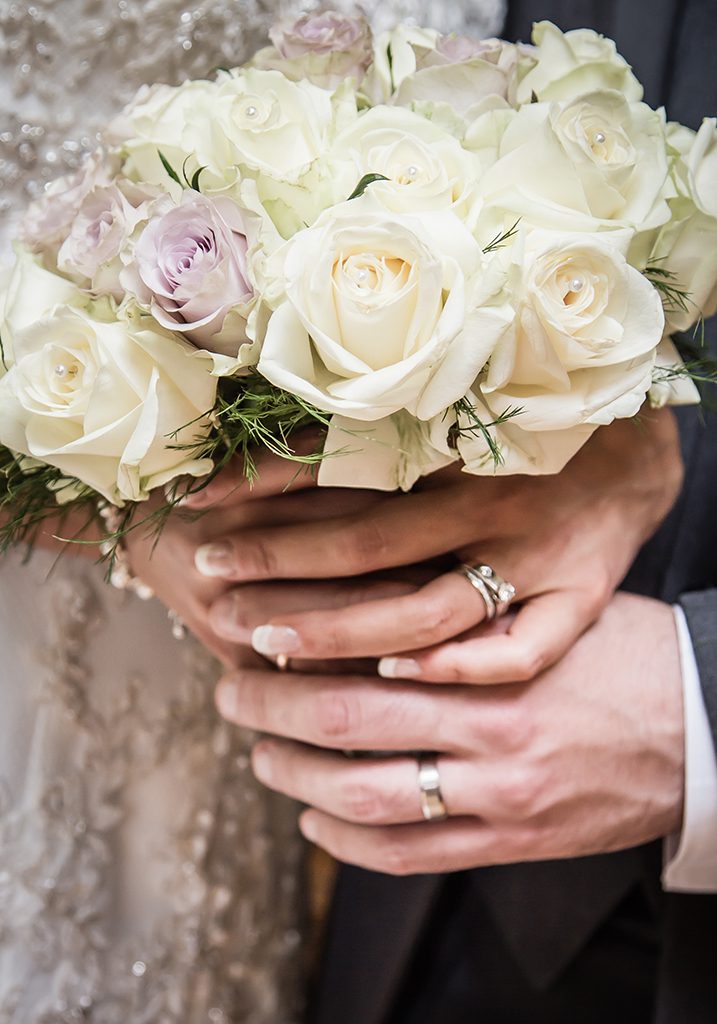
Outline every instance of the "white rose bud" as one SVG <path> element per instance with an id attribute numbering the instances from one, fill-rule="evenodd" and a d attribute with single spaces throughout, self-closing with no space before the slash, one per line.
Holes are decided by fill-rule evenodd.
<path id="1" fill-rule="evenodd" d="M 532 97 L 537 95 L 538 101 L 569 100 L 588 92 L 606 89 L 619 91 L 628 101 L 640 101 L 643 95 L 642 87 L 631 71 L 630 66 L 618 52 L 613 41 L 589 29 L 572 30 L 564 33 L 547 20 L 535 24 L 532 37 L 535 48 L 531 55 L 534 65 L 520 82 L 517 94 L 518 104 L 530 103 Z"/>
<path id="2" fill-rule="evenodd" d="M 688 163 L 689 181 L 695 204 L 700 211 L 709 216 L 717 219 L 717 118 L 705 118 L 694 140 Z"/>
<path id="3" fill-rule="evenodd" d="M 375 104 L 389 101 L 404 79 L 416 71 L 418 64 L 418 54 L 435 48 L 440 37 L 437 31 L 430 29 L 424 29 L 403 23 L 391 30 L 382 33 L 375 39 L 373 62 L 364 81 L 363 90 Z"/>

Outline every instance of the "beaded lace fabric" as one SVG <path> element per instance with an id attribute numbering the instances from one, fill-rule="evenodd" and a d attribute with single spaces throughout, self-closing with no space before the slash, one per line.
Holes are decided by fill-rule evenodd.
<path id="1" fill-rule="evenodd" d="M 97 568 L 67 556 L 55 567 L 51 557 L 40 552 L 26 566 L 16 554 L 0 567 L 0 1024 L 292 1024 L 300 1018 L 302 998 L 302 849 L 293 805 L 258 786 L 248 764 L 252 737 L 220 722 L 211 696 L 219 669 L 194 641 L 175 641 L 163 608 L 111 590 Z M 262 43 L 276 14 L 307 9 L 313 5 L 253 0 L 0 0 L 0 263 L 6 262 L 16 217 L 47 181 L 73 168 L 96 141 L 96 132 L 143 83 L 204 76 L 217 66 L 240 63 Z M 368 0 L 363 6 L 379 30 L 402 18 L 479 36 L 499 33 L 505 0 Z M 333 0 L 337 9 L 353 9 L 353 3 Z"/>

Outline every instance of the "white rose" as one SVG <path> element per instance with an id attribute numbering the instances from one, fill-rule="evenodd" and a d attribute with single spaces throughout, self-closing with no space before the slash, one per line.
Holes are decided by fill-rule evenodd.
<path id="1" fill-rule="evenodd" d="M 532 36 L 535 47 L 530 57 L 536 62 L 523 78 L 518 88 L 517 97 L 518 104 L 529 103 L 534 94 L 541 101 L 572 99 L 582 94 L 596 90 L 613 89 L 622 93 L 628 101 L 639 101 L 643 95 L 643 88 L 632 73 L 630 66 L 618 52 L 613 41 L 589 29 L 578 29 L 564 33 L 549 21 L 535 23 Z"/>
<path id="2" fill-rule="evenodd" d="M 584 424 L 599 425 L 636 414 L 650 387 L 656 349 L 663 335 L 664 317 L 659 294 L 643 275 L 629 265 L 611 236 L 564 236 L 528 231 L 512 251 L 511 289 L 518 312 L 512 329 L 502 337 L 474 389 L 494 419 L 520 408 L 514 424 L 525 431 L 562 430 Z"/>
<path id="3" fill-rule="evenodd" d="M 671 182 L 673 190 L 670 200 L 672 218 L 660 231 L 653 233 L 648 257 L 643 262 L 671 275 L 665 282 L 683 295 L 682 300 L 668 298 L 665 304 L 669 332 L 687 330 L 701 317 L 708 317 L 717 312 L 717 131 L 715 119 L 705 119 L 698 133 L 675 123 L 667 126 L 671 157 Z"/>
<path id="4" fill-rule="evenodd" d="M 168 174 L 160 159 L 160 151 L 179 174 L 185 161 L 194 155 L 193 139 L 188 133 L 188 126 L 196 117 L 211 122 L 218 85 L 215 81 L 193 80 L 176 87 L 165 85 L 143 86 L 120 116 L 110 123 L 104 134 L 107 143 L 120 148 L 125 156 L 124 173 L 135 181 L 160 185 L 178 199 L 181 189 Z M 212 184 L 218 187 L 234 181 L 236 174 L 233 168 L 225 168 Z M 191 174 L 200 166 L 195 162 L 187 166 Z M 201 180 L 204 188 L 207 184 L 207 171 Z"/>
<path id="5" fill-rule="evenodd" d="M 700 211 L 709 216 L 717 219 L 717 118 L 705 118 L 694 140 L 688 163 L 690 187 L 695 204 Z"/>
<path id="6" fill-rule="evenodd" d="M 329 92 L 308 82 L 292 82 L 276 71 L 249 68 L 221 76 L 213 96 L 211 115 L 195 110 L 189 111 L 184 138 L 185 148 L 195 153 L 200 165 L 205 165 L 219 177 L 226 169 L 235 165 L 285 181 L 296 182 L 324 152 L 334 120 L 334 109 Z"/>
<path id="7" fill-rule="evenodd" d="M 668 167 L 663 115 L 640 103 L 630 104 L 617 92 L 595 92 L 566 103 L 524 105 L 511 119 L 501 138 L 497 161 L 488 169 L 480 185 L 488 204 L 503 207 L 539 226 L 569 230 L 593 230 L 627 225 L 644 232 L 666 222 L 670 215 L 665 196 Z"/>
<path id="8" fill-rule="evenodd" d="M 81 293 L 74 284 L 40 266 L 38 260 L 25 249 L 18 245 L 16 249 L 16 261 L 0 294 L 0 337 L 3 349 L 4 368 L 9 367 L 14 360 L 15 339 L 22 330 L 31 325 L 56 305 L 71 305 L 82 306 L 87 304 L 88 296 Z M 0 372 L 2 372 L 2 361 L 0 361 Z"/>
<path id="9" fill-rule="evenodd" d="M 62 305 L 15 334 L 15 364 L 0 382 L 0 442 L 14 451 L 58 468 L 63 474 L 81 481 L 114 503 L 146 498 L 150 491 L 182 474 L 203 475 L 211 471 L 212 461 L 195 459 L 191 453 L 173 446 L 194 443 L 209 429 L 202 417 L 214 407 L 217 380 L 212 376 L 212 360 L 175 336 L 161 332 L 150 321 L 133 323 L 95 319 L 88 311 Z"/>
<path id="10" fill-rule="evenodd" d="M 416 71 L 419 53 L 435 48 L 441 35 L 436 31 L 401 23 L 391 30 L 382 33 L 374 40 L 374 58 L 365 80 L 363 89 L 374 103 L 388 102 L 395 91 L 404 79 Z"/>
<path id="11" fill-rule="evenodd" d="M 652 408 L 662 408 L 667 405 L 692 405 L 700 403 L 700 394 L 694 382 L 685 372 L 684 363 L 671 339 L 667 337 L 662 340 L 657 350 L 652 385 L 649 392 L 649 400 Z"/>
<path id="12" fill-rule="evenodd" d="M 377 181 L 371 187 L 371 194 L 389 209 L 405 213 L 452 208 L 466 222 L 471 222 L 473 209 L 479 201 L 478 184 L 480 165 L 476 157 L 464 149 L 454 137 L 435 124 L 409 110 L 380 106 L 366 112 L 346 131 L 337 138 L 335 145 L 336 155 L 350 161 L 349 179 L 356 183 L 365 175 L 376 173 L 388 178 L 388 182 Z"/>
<path id="13" fill-rule="evenodd" d="M 702 317 L 707 318 L 717 312 L 717 220 L 699 210 L 689 201 L 684 202 L 678 201 L 675 211 L 675 219 L 663 229 L 656 241 L 651 264 L 673 276 L 666 282 L 684 295 L 684 301 L 666 301 L 667 326 L 670 332 L 687 330 Z"/>
<path id="14" fill-rule="evenodd" d="M 281 270 L 287 296 L 270 319 L 257 369 L 275 385 L 298 395 L 323 410 L 363 421 L 381 419 L 404 408 L 420 418 L 430 418 L 459 398 L 485 362 L 510 319 L 511 313 L 504 306 L 478 305 L 474 298 L 483 258 L 477 243 L 452 211 L 429 213 L 416 217 L 389 214 L 369 194 L 326 212 L 313 227 L 297 234 L 287 245 Z"/>

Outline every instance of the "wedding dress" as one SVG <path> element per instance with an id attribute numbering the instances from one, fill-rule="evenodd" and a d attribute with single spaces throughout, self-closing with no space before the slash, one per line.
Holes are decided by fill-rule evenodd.
<path id="1" fill-rule="evenodd" d="M 302 852 L 294 807 L 256 784 L 248 764 L 252 737 L 220 722 L 211 697 L 219 669 L 192 640 L 176 641 L 162 607 L 113 590 L 103 582 L 101 569 L 75 557 L 36 553 L 27 565 L 17 551 L 0 568 L 0 1024 L 199 1024 L 286 1024 L 299 1018 L 303 987 L 302 926 L 303 915 Z M 49 179 L 72 169 L 95 143 L 97 129 L 144 83 L 203 76 L 217 66 L 239 63 L 263 42 L 274 17 L 310 6 L 257 0 L 0 0 L 0 262 L 6 261 L 18 213 Z M 503 0 L 456 0 L 440 6 L 425 0 L 372 0 L 364 5 L 378 29 L 406 17 L 448 31 L 490 36 L 500 30 Z M 334 0 L 335 9 L 353 6 Z"/>

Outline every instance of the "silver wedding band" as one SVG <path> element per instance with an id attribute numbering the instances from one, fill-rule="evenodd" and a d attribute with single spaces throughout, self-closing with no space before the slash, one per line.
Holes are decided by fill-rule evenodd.
<path id="1" fill-rule="evenodd" d="M 440 776 L 436 756 L 431 754 L 420 754 L 417 758 L 421 811 L 425 820 L 442 820 L 448 817 L 448 813 L 441 791 L 440 782 Z"/>
<path id="2" fill-rule="evenodd" d="M 517 593 L 516 588 L 496 572 L 490 565 L 483 563 L 472 565 L 464 563 L 456 571 L 465 577 L 480 595 L 485 605 L 486 617 L 488 621 L 504 615 Z"/>

